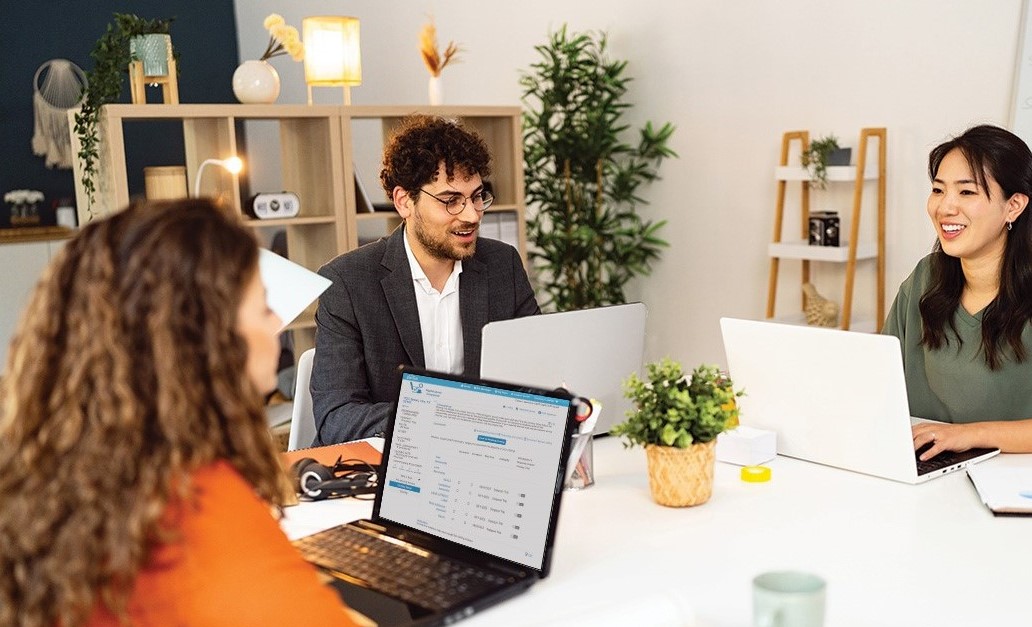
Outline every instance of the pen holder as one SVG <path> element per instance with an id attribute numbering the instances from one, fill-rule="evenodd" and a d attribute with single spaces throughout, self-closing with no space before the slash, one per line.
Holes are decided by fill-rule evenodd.
<path id="1" fill-rule="evenodd" d="M 572 437 L 570 452 L 566 473 L 566 479 L 562 488 L 570 490 L 579 490 L 589 487 L 594 484 L 593 462 L 593 433 L 575 433 Z"/>

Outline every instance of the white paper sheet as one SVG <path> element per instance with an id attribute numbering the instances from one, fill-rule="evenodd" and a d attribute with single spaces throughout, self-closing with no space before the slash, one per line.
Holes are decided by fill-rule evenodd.
<path id="1" fill-rule="evenodd" d="M 284 328 L 296 318 L 332 284 L 330 280 L 262 247 L 259 258 L 259 271 L 267 292 L 267 300 L 269 307 L 281 318 Z"/>

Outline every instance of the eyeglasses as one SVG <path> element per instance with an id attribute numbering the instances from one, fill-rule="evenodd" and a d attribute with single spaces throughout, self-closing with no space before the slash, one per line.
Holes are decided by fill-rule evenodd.
<path id="1" fill-rule="evenodd" d="M 459 215 L 466 209 L 467 200 L 472 201 L 474 209 L 478 212 L 483 212 L 493 203 L 494 197 L 491 193 L 485 190 L 472 194 L 467 197 L 457 193 L 450 193 L 444 197 L 440 197 L 431 193 L 421 187 L 420 191 L 425 193 L 443 204 L 447 212 L 451 215 Z"/>

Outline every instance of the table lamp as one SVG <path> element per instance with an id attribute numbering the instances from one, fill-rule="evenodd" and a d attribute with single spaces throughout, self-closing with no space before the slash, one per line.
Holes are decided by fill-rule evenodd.
<path id="1" fill-rule="evenodd" d="M 239 157 L 234 156 L 226 159 L 205 159 L 198 168 L 195 178 L 195 186 L 194 197 L 200 196 L 202 174 L 207 165 L 218 165 L 233 174 L 237 174 L 242 170 L 243 162 Z"/>
<path id="2" fill-rule="evenodd" d="M 361 85 L 361 66 L 359 36 L 359 20 L 353 17 L 343 16 L 315 16 L 302 19 L 303 39 L 305 50 L 304 63 L 309 105 L 313 104 L 312 91 L 313 86 L 343 86 L 344 104 L 350 106 L 350 85 Z"/>

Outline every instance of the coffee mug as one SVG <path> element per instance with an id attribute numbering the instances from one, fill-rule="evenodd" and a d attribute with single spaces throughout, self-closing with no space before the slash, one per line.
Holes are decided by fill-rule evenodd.
<path id="1" fill-rule="evenodd" d="M 773 571 L 758 575 L 753 580 L 753 627 L 821 627 L 824 623 L 826 582 L 814 574 L 792 571 Z"/>

